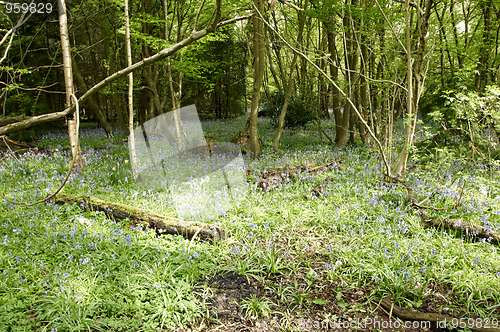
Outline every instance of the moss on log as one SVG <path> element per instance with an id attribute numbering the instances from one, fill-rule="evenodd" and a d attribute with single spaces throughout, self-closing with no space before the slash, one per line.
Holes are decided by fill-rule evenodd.
<path id="1" fill-rule="evenodd" d="M 404 309 L 392 303 L 391 299 L 387 297 L 384 297 L 381 302 L 382 307 L 384 308 L 395 316 L 405 321 L 418 321 L 440 323 L 440 324 L 449 323 L 455 327 L 465 328 L 466 327 L 472 331 L 485 332 L 500 332 L 500 328 L 496 328 L 497 324 L 492 324 L 489 327 L 485 327 L 485 320 L 470 319 L 464 318 L 457 318 L 452 316 L 435 313 L 426 313 Z"/>
<path id="2" fill-rule="evenodd" d="M 419 207 L 419 211 L 424 221 L 424 225 L 427 227 L 444 227 L 442 228 L 458 231 L 464 233 L 472 238 L 478 238 L 485 239 L 489 242 L 496 245 L 500 245 L 500 233 L 491 229 L 491 227 L 486 227 L 462 220 L 456 219 L 433 218 L 423 209 Z"/>
<path id="3" fill-rule="evenodd" d="M 160 234 L 166 234 L 181 235 L 189 239 L 196 237 L 207 242 L 214 243 L 225 239 L 227 235 L 226 231 L 220 227 L 197 222 L 185 222 L 175 218 L 167 217 L 158 214 L 147 212 L 132 206 L 113 202 L 104 201 L 94 197 L 86 196 L 82 196 L 78 197 L 66 194 L 58 194 L 54 199 L 55 203 L 61 205 L 68 203 L 76 203 L 82 209 L 86 211 L 104 211 L 109 218 L 118 221 L 129 219 L 133 225 L 140 225 L 144 227 L 150 227 L 156 230 Z"/>

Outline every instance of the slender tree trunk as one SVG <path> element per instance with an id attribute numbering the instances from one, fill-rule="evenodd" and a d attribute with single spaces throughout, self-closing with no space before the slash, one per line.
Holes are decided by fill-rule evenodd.
<path id="1" fill-rule="evenodd" d="M 407 43 L 406 47 L 408 72 L 407 81 L 407 115 L 409 120 L 407 127 L 405 143 L 394 168 L 394 174 L 402 174 L 406 169 L 410 149 L 413 144 L 413 140 L 416 126 L 418 110 L 418 104 L 420 97 L 420 93 L 423 88 L 421 71 L 424 58 L 425 46 L 425 40 L 428 29 L 428 24 L 433 0 L 427 0 L 424 14 L 420 18 L 420 13 L 417 13 L 419 16 L 417 29 L 419 40 L 416 59 L 413 59 L 411 48 L 411 40 L 409 24 L 409 11 L 410 9 L 409 0 L 405 0 L 405 5 L 406 35 Z"/>
<path id="2" fill-rule="evenodd" d="M 133 100 L 133 74 L 131 71 L 128 75 L 128 113 L 129 143 L 131 158 L 131 165 L 134 175 L 138 174 L 137 173 L 137 159 L 135 146 L 134 123 Z M 132 66 L 132 57 L 131 46 L 130 33 L 129 10 L 129 4 L 128 0 L 125 0 L 124 10 L 125 12 L 125 26 L 126 48 L 127 66 Z"/>
<path id="3" fill-rule="evenodd" d="M 368 83 L 366 79 L 365 80 L 365 75 L 368 75 L 368 51 L 366 43 L 366 38 L 364 34 L 364 20 L 365 0 L 361 0 L 360 6 L 363 10 L 362 16 L 359 23 L 360 27 L 359 39 L 360 43 L 360 47 L 361 63 L 360 70 L 361 74 L 360 76 L 359 99 L 359 109 L 362 116 L 363 116 L 367 123 L 369 123 L 368 114 Z M 362 121 L 357 121 L 358 130 L 361 138 L 364 144 L 368 146 L 370 143 L 370 138 L 367 129 L 361 122 Z M 372 112 L 374 110 L 369 110 Z"/>
<path id="4" fill-rule="evenodd" d="M 336 82 L 338 81 L 338 77 L 337 54 L 335 44 L 335 36 L 333 30 L 334 30 L 332 22 L 324 22 L 326 34 L 327 35 L 328 51 L 330 53 L 329 68 L 331 79 Z M 341 129 L 340 128 L 342 119 L 342 115 L 340 111 L 340 91 L 334 86 L 332 86 L 332 111 L 333 111 L 336 130 L 336 135 L 335 139 L 337 142 L 337 138 Z"/>
<path id="5" fill-rule="evenodd" d="M 103 49 L 105 57 L 109 64 L 107 76 L 114 74 L 115 72 L 116 52 L 110 50 L 110 41 L 109 32 L 111 29 L 107 20 L 103 18 L 101 22 L 101 30 L 103 34 L 105 33 L 103 40 Z M 111 102 L 112 110 L 108 114 L 110 120 L 113 125 L 114 121 L 114 114 L 116 113 L 118 125 L 123 131 L 126 131 L 128 127 L 125 119 L 123 114 L 124 110 L 120 101 L 118 91 L 115 85 L 111 85 Z"/>
<path id="6" fill-rule="evenodd" d="M 167 57 L 167 71 L 169 86 L 171 94 L 173 111 L 181 107 L 182 85 L 184 75 L 183 71 L 179 73 L 177 85 L 178 85 L 178 90 L 176 91 L 172 74 L 172 71 L 170 57 Z M 163 4 L 165 25 L 165 39 L 167 42 L 170 34 L 168 24 L 168 7 L 167 0 L 163 0 Z M 178 43 L 181 39 L 181 31 L 180 27 L 182 26 L 182 16 L 180 13 L 180 8 L 177 8 L 177 23 L 178 27 L 177 38 Z"/>
<path id="7" fill-rule="evenodd" d="M 74 90 L 72 69 L 71 62 L 71 51 L 68 34 L 65 0 L 58 0 L 59 23 L 60 29 L 61 46 L 62 50 L 63 58 L 64 75 L 66 92 L 66 100 L 65 107 L 69 108 L 72 102 L 71 96 L 74 95 Z M 83 163 L 81 151 L 78 134 L 79 118 L 79 113 L 71 117 L 68 121 L 68 130 L 73 160 L 75 169 L 78 170 L 83 167 Z"/>
<path id="8" fill-rule="evenodd" d="M 480 3 L 482 12 L 483 24 L 482 41 L 480 45 L 479 68 L 479 74 L 477 77 L 477 82 L 476 86 L 479 91 L 483 93 L 490 80 L 490 55 L 493 42 L 491 37 L 492 26 L 491 28 L 492 20 L 492 10 L 493 4 L 492 0 L 483 0 L 478 2 Z"/>
<path id="9" fill-rule="evenodd" d="M 264 0 L 253 0 L 255 8 L 255 15 L 253 18 L 254 29 L 253 44 L 254 59 L 253 72 L 253 82 L 250 119 L 249 123 L 250 145 L 250 149 L 254 157 L 259 157 L 261 153 L 261 149 L 259 140 L 257 123 L 259 106 L 260 104 L 260 90 L 262 86 L 263 79 L 265 68 L 265 54 L 264 23 L 258 14 L 264 15 Z"/>
<path id="10" fill-rule="evenodd" d="M 357 48 L 354 41 L 355 36 L 354 33 L 354 27 L 355 27 L 351 11 L 351 9 L 356 4 L 356 0 L 351 0 L 353 1 L 346 0 L 346 12 L 343 18 L 344 36 L 344 57 L 346 68 L 347 97 L 352 100 L 354 100 L 355 85 L 357 77 L 356 72 L 358 57 Z M 345 103 L 344 109 L 341 118 L 340 126 L 336 126 L 337 133 L 336 138 L 336 143 L 337 147 L 341 148 L 345 147 L 349 133 L 350 128 L 351 132 L 355 128 L 353 124 L 354 117 L 352 115 L 352 105 L 349 103 Z M 351 141 L 353 138 L 351 135 Z"/>

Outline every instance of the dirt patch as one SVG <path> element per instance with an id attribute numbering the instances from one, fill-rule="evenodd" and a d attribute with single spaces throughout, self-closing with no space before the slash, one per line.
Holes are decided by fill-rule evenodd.
<path id="1" fill-rule="evenodd" d="M 210 317 L 208 326 L 197 326 L 194 330 L 203 331 L 247 331 L 251 332 L 262 331 L 402 331 L 410 332 L 425 331 L 431 332 L 448 330 L 439 329 L 434 325 L 420 325 L 416 322 L 410 322 L 406 323 L 396 319 L 375 301 L 367 301 L 371 290 L 367 287 L 343 290 L 342 299 L 338 299 L 337 286 L 330 283 L 314 294 L 314 298 L 323 300 L 320 305 L 308 301 L 306 305 L 296 305 L 291 300 L 283 302 L 278 299 L 274 293 L 265 292 L 262 285 L 254 281 L 248 281 L 246 277 L 233 272 L 225 274 L 219 274 L 208 280 L 207 284 L 213 289 L 213 294 L 208 300 L 208 306 Z M 271 303 L 279 303 L 279 305 L 273 308 L 270 318 L 255 317 L 245 317 L 245 311 L 241 306 L 241 301 L 254 295 L 267 299 Z M 285 285 L 290 285 L 293 278 L 278 275 L 268 277 L 268 281 Z M 429 296 L 423 307 L 435 308 L 443 303 Z"/>
<path id="2" fill-rule="evenodd" d="M 201 331 L 250 331 L 254 332 L 261 331 L 278 331 L 277 322 L 273 319 L 265 319 L 253 317 L 246 317 L 245 309 L 240 305 L 242 301 L 253 296 L 262 296 L 263 294 L 261 285 L 254 281 L 250 281 L 244 276 L 234 272 L 230 272 L 223 274 L 218 274 L 207 281 L 207 284 L 213 291 L 212 295 L 207 299 L 210 321 L 210 325 L 201 329 Z"/>
<path id="3" fill-rule="evenodd" d="M 210 303 L 208 307 L 211 317 L 224 320 L 231 320 L 237 322 L 245 321 L 244 312 L 240 306 L 241 301 L 259 293 L 257 286 L 249 283 L 246 277 L 233 272 L 222 275 L 217 275 L 210 279 L 207 283 L 213 290 L 213 294 L 209 301 Z"/>

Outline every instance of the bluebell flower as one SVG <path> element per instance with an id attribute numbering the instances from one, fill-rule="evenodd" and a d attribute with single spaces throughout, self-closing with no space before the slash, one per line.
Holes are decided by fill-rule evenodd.
<path id="1" fill-rule="evenodd" d="M 473 265 L 477 265 L 479 261 L 479 256 L 476 256 L 475 260 L 473 261 Z"/>

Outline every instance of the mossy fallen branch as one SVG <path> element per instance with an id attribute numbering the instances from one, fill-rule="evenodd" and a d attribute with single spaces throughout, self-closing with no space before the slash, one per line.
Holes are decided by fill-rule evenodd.
<path id="1" fill-rule="evenodd" d="M 392 303 L 391 299 L 387 297 L 382 299 L 381 304 L 384 308 L 395 316 L 405 321 L 423 321 L 443 324 L 448 323 L 457 327 L 463 328 L 467 327 L 469 330 L 483 332 L 483 331 L 494 332 L 500 332 L 500 328 L 495 328 L 494 323 L 490 328 L 485 328 L 483 320 L 473 319 L 463 319 L 452 317 L 452 316 L 435 313 L 426 313 L 404 309 Z"/>
<path id="2" fill-rule="evenodd" d="M 129 219 L 132 224 L 155 229 L 158 234 L 166 234 L 181 235 L 189 239 L 196 237 L 207 242 L 214 243 L 225 239 L 227 235 L 226 231 L 220 227 L 197 222 L 185 222 L 175 218 L 167 217 L 158 214 L 147 212 L 132 206 L 113 202 L 104 201 L 94 197 L 86 196 L 82 196 L 78 197 L 66 194 L 58 194 L 54 199 L 55 203 L 61 205 L 68 203 L 76 203 L 82 209 L 86 211 L 104 211 L 109 218 L 118 221 Z"/>
<path id="3" fill-rule="evenodd" d="M 496 245 L 500 245 L 500 233 L 487 227 L 457 219 L 439 218 L 433 218 L 426 210 L 430 209 L 433 210 L 443 210 L 445 209 L 422 205 L 423 202 L 419 202 L 415 199 L 413 190 L 409 184 L 409 183 L 402 179 L 397 177 L 392 176 L 388 178 L 394 182 L 402 184 L 407 191 L 407 196 L 406 200 L 412 204 L 412 206 L 416 208 L 420 214 L 426 227 L 440 227 L 461 232 L 473 238 L 485 239 L 489 242 Z"/>
<path id="4" fill-rule="evenodd" d="M 299 173 L 303 171 L 320 175 L 325 171 L 334 168 L 338 168 L 342 167 L 340 164 L 340 160 L 336 160 L 318 166 L 314 163 L 304 165 L 304 164 L 299 165 L 293 168 L 287 165 L 282 168 L 271 169 L 261 172 L 258 178 L 258 187 L 267 192 L 272 190 L 280 186 L 283 182 L 287 182 L 298 175 Z"/>
<path id="5" fill-rule="evenodd" d="M 490 228 L 479 225 L 469 222 L 457 219 L 453 219 L 433 218 L 422 208 L 418 208 L 419 211 L 423 219 L 425 226 L 430 227 L 442 227 L 446 229 L 455 230 L 464 233 L 469 236 L 478 238 L 485 239 L 490 243 L 497 245 L 500 245 L 500 233 L 492 230 Z"/>

